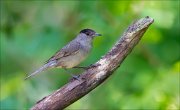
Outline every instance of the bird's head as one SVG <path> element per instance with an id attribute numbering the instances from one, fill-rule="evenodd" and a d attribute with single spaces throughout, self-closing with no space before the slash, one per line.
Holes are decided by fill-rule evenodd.
<path id="1" fill-rule="evenodd" d="M 94 37 L 98 36 L 102 36 L 102 35 L 98 33 L 91 29 L 84 29 L 80 31 L 80 34 L 84 34 L 88 37 L 94 38 Z"/>

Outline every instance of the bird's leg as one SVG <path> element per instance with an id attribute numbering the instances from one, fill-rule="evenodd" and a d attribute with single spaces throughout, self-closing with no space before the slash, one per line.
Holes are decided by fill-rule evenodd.
<path id="1" fill-rule="evenodd" d="M 92 64 L 86 67 L 80 66 L 76 66 L 72 68 L 80 68 L 86 70 L 90 68 L 94 68 L 95 67 L 100 66 L 100 64 Z"/>
<path id="2" fill-rule="evenodd" d="M 74 68 L 80 68 L 86 70 L 90 67 L 77 66 L 73 67 Z"/>
<path id="3" fill-rule="evenodd" d="M 66 68 L 63 69 L 75 79 L 80 80 L 79 77 L 79 75 L 75 75 L 69 72 L 68 71 Z"/>

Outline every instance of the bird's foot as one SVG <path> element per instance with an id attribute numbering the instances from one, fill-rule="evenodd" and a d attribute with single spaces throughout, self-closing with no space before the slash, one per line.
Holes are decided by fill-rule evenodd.
<path id="1" fill-rule="evenodd" d="M 75 75 L 71 74 L 72 78 L 71 77 L 70 81 L 76 80 L 80 81 L 80 77 L 79 79 L 80 75 Z"/>
<path id="2" fill-rule="evenodd" d="M 79 76 L 81 75 L 75 75 L 67 71 L 69 70 L 65 69 L 64 69 L 68 74 L 72 76 L 73 77 L 69 80 L 75 80 L 73 79 L 80 80 Z"/>
<path id="3" fill-rule="evenodd" d="M 79 79 L 80 75 L 73 75 L 72 77 L 75 79 L 80 80 L 80 77 Z"/>
<path id="4" fill-rule="evenodd" d="M 97 63 L 96 64 L 92 64 L 89 66 L 87 67 L 90 68 L 94 68 L 101 65 L 102 64 Z"/>

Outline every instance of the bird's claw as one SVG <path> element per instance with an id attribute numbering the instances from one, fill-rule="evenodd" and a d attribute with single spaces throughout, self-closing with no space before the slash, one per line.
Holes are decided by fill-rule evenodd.
<path id="1" fill-rule="evenodd" d="M 72 75 L 72 79 L 71 77 L 70 81 L 76 80 L 80 81 L 80 77 L 79 79 L 80 75 Z"/>
<path id="2" fill-rule="evenodd" d="M 80 80 L 79 76 L 81 75 L 73 75 L 73 78 L 77 80 Z"/>
<path id="3" fill-rule="evenodd" d="M 102 65 L 98 63 L 99 64 L 91 64 L 91 65 L 87 67 L 87 69 L 96 67 Z"/>

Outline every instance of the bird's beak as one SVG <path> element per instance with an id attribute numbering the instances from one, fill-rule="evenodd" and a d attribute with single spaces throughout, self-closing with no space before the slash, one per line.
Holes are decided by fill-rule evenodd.
<path id="1" fill-rule="evenodd" d="M 102 34 L 96 33 L 95 32 L 95 36 L 102 36 Z"/>

